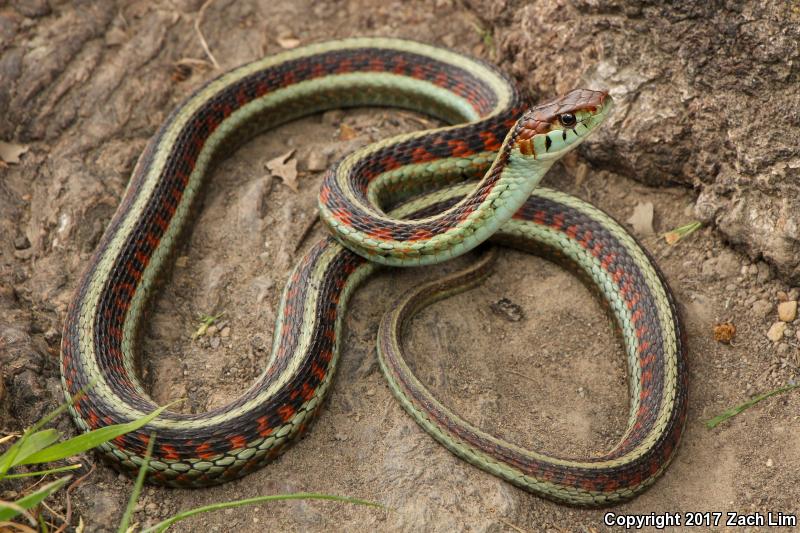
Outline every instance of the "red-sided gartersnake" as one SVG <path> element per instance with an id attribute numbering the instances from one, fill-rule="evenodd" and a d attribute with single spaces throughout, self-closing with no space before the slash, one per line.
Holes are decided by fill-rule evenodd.
<path id="1" fill-rule="evenodd" d="M 686 414 L 686 375 L 680 323 L 667 284 L 645 252 L 625 230 L 600 211 L 572 197 L 535 187 L 549 167 L 597 128 L 612 105 L 606 93 L 581 90 L 528 110 L 513 83 L 486 63 L 438 48 L 405 40 L 368 38 L 322 43 L 292 50 L 231 70 L 197 90 L 172 113 L 141 155 L 125 194 L 79 284 L 67 314 L 62 342 L 62 378 L 68 400 L 92 382 L 86 394 L 74 401 L 73 416 L 83 431 L 139 418 L 157 408 L 134 373 L 136 335 L 156 279 L 188 222 L 189 209 L 212 165 L 253 133 L 314 112 L 340 107 L 383 105 L 417 110 L 456 125 L 392 138 L 357 150 L 335 166 L 324 181 L 320 197 L 321 216 L 335 234 L 313 245 L 297 264 L 285 288 L 277 319 L 273 352 L 262 375 L 243 395 L 226 405 L 203 414 L 164 413 L 150 424 L 101 446 L 103 453 L 125 472 L 137 469 L 152 431 L 157 434 L 148 480 L 174 486 L 201 486 L 220 483 L 252 472 L 282 452 L 318 412 L 338 362 L 343 313 L 351 291 L 380 263 L 398 265 L 435 263 L 465 252 L 490 237 L 506 244 L 555 254 L 586 274 L 609 304 L 625 339 L 630 391 L 630 424 L 621 442 L 605 455 L 584 460 L 557 458 L 525 450 L 479 431 L 434 399 L 403 362 L 398 335 L 407 316 L 439 293 L 414 291 L 393 307 L 382 324 L 378 350 L 392 390 L 421 425 L 458 455 L 491 472 L 552 499 L 575 504 L 596 505 L 627 498 L 651 484 L 664 469 L 678 443 Z M 446 281 L 443 295 L 483 273 L 480 268 Z M 405 202 L 388 217 L 381 209 Z M 469 179 L 480 180 L 476 186 L 457 185 Z"/>

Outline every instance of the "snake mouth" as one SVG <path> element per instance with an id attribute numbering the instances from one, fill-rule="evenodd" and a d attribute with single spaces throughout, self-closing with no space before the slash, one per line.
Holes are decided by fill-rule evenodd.
<path id="1" fill-rule="evenodd" d="M 541 160 L 557 160 L 585 140 L 604 120 L 613 108 L 615 102 L 607 92 L 582 89 L 577 89 L 557 99 L 530 109 L 517 121 L 517 132 L 516 145 L 522 154 Z"/>

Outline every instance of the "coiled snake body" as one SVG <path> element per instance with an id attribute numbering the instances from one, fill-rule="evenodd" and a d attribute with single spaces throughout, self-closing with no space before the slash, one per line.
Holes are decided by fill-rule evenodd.
<path id="1" fill-rule="evenodd" d="M 138 469 L 152 431 L 157 434 L 148 480 L 170 486 L 203 486 L 225 482 L 258 469 L 285 449 L 319 411 L 338 361 L 343 313 L 350 293 L 378 265 L 423 265 L 442 261 L 470 250 L 488 238 L 569 262 L 596 286 L 622 330 L 628 364 L 630 408 L 629 427 L 617 447 L 601 456 L 582 460 L 553 457 L 520 448 L 476 429 L 435 399 L 404 363 L 399 337 L 405 319 L 430 301 L 476 282 L 487 272 L 488 258 L 467 271 L 412 291 L 390 309 L 379 330 L 379 358 L 394 394 L 425 429 L 455 453 L 486 470 L 548 498 L 571 504 L 599 505 L 628 498 L 649 486 L 667 465 L 679 440 L 686 414 L 686 375 L 681 327 L 669 289 L 649 257 L 624 229 L 602 212 L 571 196 L 535 187 L 549 167 L 578 144 L 601 123 L 612 104 L 607 94 L 579 89 L 545 105 L 527 109 L 514 84 L 490 65 L 443 49 L 405 40 L 368 38 L 329 42 L 296 49 L 234 69 L 197 90 L 169 116 L 140 158 L 124 196 L 82 278 L 67 314 L 62 342 L 62 382 L 75 419 L 82 431 L 133 420 L 156 409 L 134 372 L 135 337 L 155 282 L 188 219 L 191 204 L 212 164 L 253 133 L 324 109 L 369 105 L 395 106 L 423 112 L 455 125 L 403 135 L 362 148 L 347 157 L 327 174 L 320 195 L 320 213 L 334 235 L 315 244 L 299 261 L 285 287 L 277 321 L 273 349 L 265 371 L 245 393 L 227 405 L 199 415 L 166 412 L 145 427 L 104 444 L 101 451 L 123 472 Z M 382 206 L 404 204 L 386 216 Z M 91 383 L 85 395 L 75 396 Z"/>

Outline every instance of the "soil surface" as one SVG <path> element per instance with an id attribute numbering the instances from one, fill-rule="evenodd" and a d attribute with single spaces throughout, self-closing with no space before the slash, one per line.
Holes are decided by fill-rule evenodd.
<path id="1" fill-rule="evenodd" d="M 195 88 L 219 72 L 210 66 L 193 27 L 203 2 L 188 0 L 148 2 L 59 3 L 23 2 L 0 8 L 0 77 L 15 73 L 14 93 L 2 93 L 0 112 L 27 91 L 28 118 L 1 140 L 28 147 L 18 162 L 0 167 L 0 428 L 3 434 L 21 431 L 62 401 L 58 362 L 62 318 L 83 267 L 117 205 L 139 152 L 169 111 Z M 684 187 L 656 188 L 633 181 L 606 161 L 601 171 L 584 160 L 615 135 L 607 125 L 578 156 L 552 169 L 543 184 L 582 197 L 624 222 L 651 202 L 655 218 L 627 225 L 656 259 L 672 287 L 684 315 L 689 341 L 690 401 L 688 422 L 680 449 L 662 479 L 640 497 L 609 510 L 615 513 L 758 512 L 800 513 L 800 390 L 773 397 L 710 430 L 705 421 L 757 394 L 795 381 L 800 375 L 800 319 L 778 315 L 778 303 L 797 300 L 799 291 L 775 275 L 775 270 L 730 248 L 715 229 L 706 226 L 670 247 L 661 234 L 692 221 L 696 192 Z M 359 289 L 350 304 L 340 367 L 326 405 L 309 433 L 274 463 L 238 481 L 211 489 L 185 490 L 145 487 L 135 519 L 144 526 L 191 507 L 260 495 L 302 491 L 338 494 L 380 502 L 387 510 L 312 501 L 269 504 L 201 515 L 176 525 L 173 531 L 518 531 L 618 531 L 603 524 L 604 510 L 583 510 L 558 505 L 526 493 L 454 457 L 422 431 L 393 398 L 378 367 L 375 352 L 376 327 L 388 303 L 410 287 L 454 266 L 419 270 L 384 270 Z M 268 352 L 280 291 L 295 261 L 325 230 L 318 224 L 304 237 L 314 217 L 322 169 L 359 145 L 436 124 L 411 113 L 381 109 L 329 113 L 301 120 L 253 139 L 213 172 L 200 212 L 149 315 L 141 353 L 142 378 L 158 403 L 187 397 L 181 408 L 196 413 L 231 401 L 261 372 Z M 429 307 L 413 320 L 405 342 L 416 372 L 445 403 L 482 428 L 529 448 L 580 457 L 611 448 L 624 431 L 627 415 L 627 386 L 621 343 L 600 305 L 575 277 L 542 259 L 506 250 L 493 276 L 478 288 Z M 224 1 L 208 4 L 200 27 L 222 70 L 294 45 L 353 35 L 405 36 L 506 63 L 474 9 L 456 2 Z M 80 457 L 87 479 L 50 501 L 51 512 L 82 520 L 88 531 L 115 530 L 133 484 L 90 455 Z M 266 163 L 293 149 L 299 170 L 297 193 L 266 169 Z M 732 322 L 737 331 L 730 345 L 714 340 L 715 325 Z M 203 336 L 193 339 L 200 315 L 223 315 Z M 0 486 L 0 499 L 15 499 L 27 484 Z M 76 432 L 66 416 L 56 424 L 65 436 Z M 725 531 L 760 531 L 761 527 L 716 528 Z M 589 71 L 581 82 L 595 85 Z M 535 70 L 524 83 L 537 83 Z"/>

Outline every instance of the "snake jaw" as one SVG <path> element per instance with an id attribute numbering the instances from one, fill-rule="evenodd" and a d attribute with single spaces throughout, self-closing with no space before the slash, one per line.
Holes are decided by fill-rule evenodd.
<path id="1" fill-rule="evenodd" d="M 603 121 L 613 107 L 613 100 L 607 92 L 582 89 L 576 89 L 552 101 L 529 109 L 517 122 L 515 143 L 522 154 L 541 160 L 557 160 L 584 141 Z"/>

